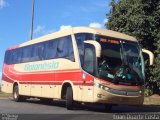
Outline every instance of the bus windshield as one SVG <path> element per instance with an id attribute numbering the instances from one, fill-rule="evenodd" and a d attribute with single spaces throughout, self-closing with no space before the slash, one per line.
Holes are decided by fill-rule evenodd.
<path id="1" fill-rule="evenodd" d="M 140 85 L 144 84 L 144 65 L 142 55 L 139 46 L 137 42 L 133 42 L 121 40 L 113 39 L 115 38 L 110 38 L 103 36 L 97 35 L 95 39 L 96 39 L 97 42 L 99 42 L 102 48 L 101 55 L 101 57 L 97 59 L 98 77 L 100 77 L 102 79 L 119 84 L 136 85 Z"/>
<path id="2" fill-rule="evenodd" d="M 83 68 L 83 53 L 85 52 L 80 52 L 81 51 L 84 49 L 83 45 L 85 40 L 96 40 L 101 46 L 101 57 L 98 57 L 96 61 L 97 61 L 95 67 L 96 69 L 95 76 L 99 78 L 116 84 L 135 85 L 143 85 L 144 83 L 144 63 L 141 51 L 138 43 L 130 41 L 119 39 L 109 37 L 100 35 L 96 35 L 87 33 L 80 33 L 75 35 L 79 51 L 79 52 L 80 60 L 82 68 Z"/>

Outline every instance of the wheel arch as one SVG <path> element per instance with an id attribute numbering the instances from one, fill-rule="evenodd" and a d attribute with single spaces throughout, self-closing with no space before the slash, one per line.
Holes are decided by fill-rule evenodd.
<path id="1" fill-rule="evenodd" d="M 13 93 L 14 87 L 17 85 L 19 88 L 19 83 L 18 82 L 14 82 L 13 85 L 12 89 L 12 93 Z"/>
<path id="2" fill-rule="evenodd" d="M 75 92 L 73 83 L 70 81 L 64 81 L 61 88 L 61 99 L 65 99 L 66 91 L 67 91 L 67 87 L 71 87 L 73 92 L 73 100 L 75 95 L 74 92 L 75 94 Z"/>

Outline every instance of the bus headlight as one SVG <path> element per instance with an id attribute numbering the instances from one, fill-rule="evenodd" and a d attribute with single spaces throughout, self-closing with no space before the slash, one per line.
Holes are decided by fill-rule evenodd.
<path id="1" fill-rule="evenodd" d="M 105 86 L 102 88 L 107 91 L 109 90 L 109 88 Z"/>
<path id="2" fill-rule="evenodd" d="M 99 88 L 103 90 L 108 91 L 110 89 L 108 87 L 102 84 L 98 83 L 95 82 L 94 85 Z"/>
<path id="3" fill-rule="evenodd" d="M 100 88 L 100 84 L 95 82 L 94 81 L 94 85 L 99 88 Z"/>

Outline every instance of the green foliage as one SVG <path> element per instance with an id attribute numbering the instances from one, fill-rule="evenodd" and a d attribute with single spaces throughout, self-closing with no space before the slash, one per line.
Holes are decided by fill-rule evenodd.
<path id="1" fill-rule="evenodd" d="M 144 96 L 147 97 L 152 95 L 153 94 L 153 90 L 149 89 L 145 89 L 144 92 Z"/>
<path id="2" fill-rule="evenodd" d="M 160 86 L 160 0 L 112 0 L 110 13 L 107 14 L 108 20 L 106 24 L 106 28 L 116 31 L 117 31 L 136 37 L 139 41 L 142 47 L 146 49 L 150 50 L 154 53 L 155 57 L 155 65 L 152 67 L 147 67 L 146 70 L 146 82 L 148 86 L 148 87 L 159 88 Z"/>

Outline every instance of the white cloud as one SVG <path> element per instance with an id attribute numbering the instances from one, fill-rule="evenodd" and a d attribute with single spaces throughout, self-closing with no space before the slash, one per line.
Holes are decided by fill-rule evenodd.
<path id="1" fill-rule="evenodd" d="M 90 23 L 89 26 L 89 27 L 98 28 L 102 28 L 102 25 L 101 24 L 97 22 L 92 22 L 94 23 Z"/>
<path id="2" fill-rule="evenodd" d="M 60 31 L 61 30 L 67 29 L 73 27 L 70 25 L 61 25 L 60 27 Z"/>
<path id="3" fill-rule="evenodd" d="M 105 24 L 109 21 L 108 20 L 106 17 L 103 21 L 103 24 Z"/>
<path id="4" fill-rule="evenodd" d="M 7 4 L 6 0 L 0 0 L 0 9 L 4 8 L 4 7 L 8 6 L 8 2 Z"/>
<path id="5" fill-rule="evenodd" d="M 45 30 L 43 31 L 43 35 L 51 34 L 52 33 L 56 31 L 53 29 L 49 29 L 51 30 Z"/>
<path id="6" fill-rule="evenodd" d="M 101 23 L 97 22 L 93 22 L 89 24 L 89 27 L 98 28 L 104 28 L 106 23 L 108 22 L 108 19 L 106 17 Z"/>
<path id="7" fill-rule="evenodd" d="M 34 34 L 40 33 L 44 31 L 45 30 L 45 26 L 38 25 L 34 31 Z"/>
<path id="8" fill-rule="evenodd" d="M 49 30 L 46 29 L 46 26 L 42 25 L 38 25 L 34 30 L 33 34 L 34 32 L 34 37 L 38 37 L 44 35 L 52 33 L 56 30 L 53 29 Z"/>

